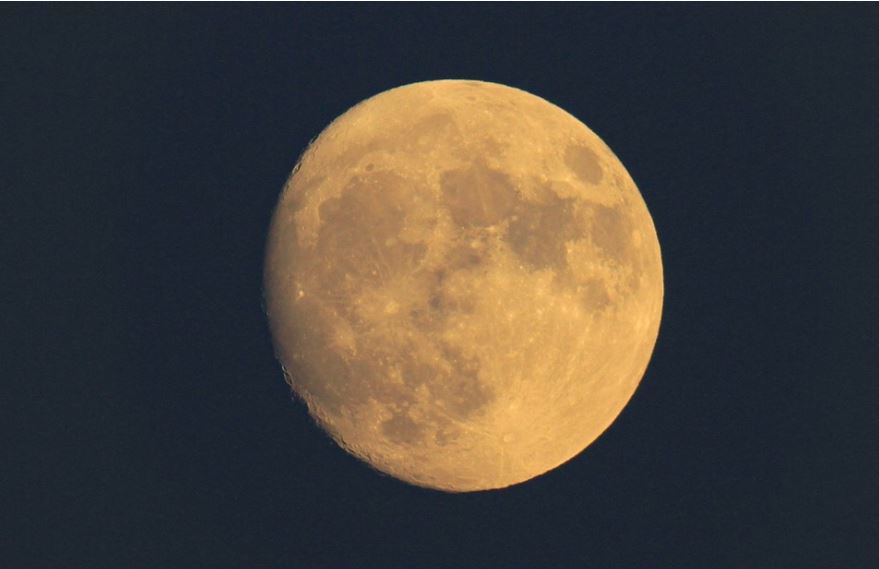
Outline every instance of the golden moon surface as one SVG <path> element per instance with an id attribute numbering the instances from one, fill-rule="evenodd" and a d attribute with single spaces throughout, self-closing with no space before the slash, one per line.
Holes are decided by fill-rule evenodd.
<path id="1" fill-rule="evenodd" d="M 655 344 L 661 315 L 663 283 L 660 249 L 652 219 L 639 192 L 623 165 L 597 135 L 567 112 L 541 98 L 518 89 L 481 81 L 443 80 L 404 85 L 365 100 L 336 119 L 305 151 L 282 193 L 270 228 L 265 269 L 265 302 L 277 354 L 293 389 L 306 403 L 312 416 L 342 447 L 384 473 L 416 485 L 455 492 L 501 488 L 533 478 L 571 459 L 596 439 L 617 417 L 641 381 Z"/>

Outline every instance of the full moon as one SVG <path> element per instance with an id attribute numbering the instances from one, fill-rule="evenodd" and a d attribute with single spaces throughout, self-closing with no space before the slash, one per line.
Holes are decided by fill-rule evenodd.
<path id="1" fill-rule="evenodd" d="M 415 485 L 453 492 L 503 488 L 539 476 L 576 456 L 605 431 L 632 397 L 647 367 L 659 330 L 663 296 L 661 252 L 651 216 L 631 176 L 605 143 L 579 120 L 546 100 L 515 88 L 481 81 L 443 80 L 417 83 L 391 89 L 359 103 L 331 123 L 305 151 L 280 196 L 269 233 L 265 266 L 265 303 L 276 351 L 289 384 L 321 427 L 346 450 L 388 475 Z"/>

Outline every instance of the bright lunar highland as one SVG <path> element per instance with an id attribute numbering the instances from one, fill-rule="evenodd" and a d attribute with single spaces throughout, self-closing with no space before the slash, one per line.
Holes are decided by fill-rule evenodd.
<path id="1" fill-rule="evenodd" d="M 382 472 L 415 485 L 456 492 L 503 488 L 545 473 L 577 455 L 609 427 L 632 396 L 645 371 L 657 337 L 664 295 L 660 249 L 651 216 L 626 169 L 596 134 L 567 112 L 539 97 L 511 87 L 479 81 L 445 80 L 418 83 L 391 89 L 356 105 L 330 124 L 302 155 L 281 195 L 270 229 L 265 268 L 265 301 L 276 350 L 288 381 L 318 422 L 342 447 Z"/>

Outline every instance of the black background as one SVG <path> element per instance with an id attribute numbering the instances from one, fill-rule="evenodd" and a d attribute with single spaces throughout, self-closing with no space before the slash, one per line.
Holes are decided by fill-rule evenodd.
<path id="1" fill-rule="evenodd" d="M 879 451 L 876 444 L 877 200 L 879 13 L 875 5 L 816 6 L 506 5 L 368 5 L 350 6 L 3 6 L 0 10 L 1 188 L 4 355 L 4 451 L 0 541 L 5 567 L 548 567 L 879 567 Z M 301 150 L 335 117 L 368 96 L 412 81 L 467 77 L 504 83 L 536 93 L 579 117 L 606 141 L 630 171 L 651 210 L 663 248 L 666 282 L 664 317 L 654 357 L 638 392 L 614 425 L 583 454 L 549 474 L 503 491 L 452 495 L 415 488 L 377 474 L 340 450 L 312 424 L 303 405 L 292 399 L 274 356 L 261 304 L 262 251 L 274 203 Z"/>

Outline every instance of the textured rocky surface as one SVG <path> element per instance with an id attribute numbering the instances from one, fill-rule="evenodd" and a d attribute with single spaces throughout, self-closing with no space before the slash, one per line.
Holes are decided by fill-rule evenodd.
<path id="1" fill-rule="evenodd" d="M 287 184 L 274 216 L 266 262 L 266 301 L 277 349 L 289 381 L 323 427 L 344 447 L 382 471 L 415 484 L 453 491 L 505 487 L 540 474 L 577 455 L 615 419 L 636 388 L 650 357 L 658 329 L 663 292 L 660 252 L 651 218 L 630 176 L 604 143 L 578 120 L 538 97 L 501 85 L 467 81 L 437 81 L 404 86 L 364 101 L 333 122 L 307 150 Z"/>

